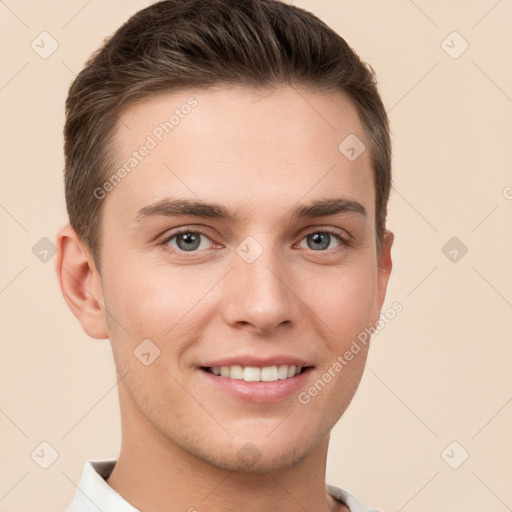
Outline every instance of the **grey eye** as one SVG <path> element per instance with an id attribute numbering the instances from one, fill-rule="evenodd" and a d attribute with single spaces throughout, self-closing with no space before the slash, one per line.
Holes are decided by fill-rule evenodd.
<path id="1" fill-rule="evenodd" d="M 192 251 L 197 250 L 201 243 L 201 238 L 202 234 L 193 232 L 185 232 L 174 235 L 168 242 L 169 245 L 172 240 L 176 240 L 176 245 L 180 250 L 185 251 Z"/>
<path id="2" fill-rule="evenodd" d="M 319 232 L 308 235 L 306 238 L 307 239 L 309 248 L 314 249 L 325 249 L 329 246 L 331 239 L 332 234 L 322 232 Z M 308 243 L 311 241 L 311 244 Z"/>

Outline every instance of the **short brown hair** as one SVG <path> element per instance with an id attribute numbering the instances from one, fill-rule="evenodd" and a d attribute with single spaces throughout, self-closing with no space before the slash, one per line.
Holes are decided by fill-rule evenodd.
<path id="1" fill-rule="evenodd" d="M 103 201 L 97 199 L 93 191 L 102 185 L 112 173 L 115 151 L 112 142 L 120 114 L 128 105 L 153 95 L 194 87 L 203 88 L 226 84 L 261 88 L 289 84 L 298 84 L 314 92 L 343 92 L 353 101 L 361 119 L 369 145 L 373 169 L 376 194 L 376 232 L 378 252 L 382 247 L 391 183 L 391 147 L 388 118 L 377 88 L 374 69 L 360 59 L 343 38 L 310 12 L 277 0 L 163 0 L 135 13 L 90 57 L 70 87 L 66 102 L 65 143 L 65 195 L 70 224 L 90 250 L 99 269 L 101 245 L 101 208 Z"/>

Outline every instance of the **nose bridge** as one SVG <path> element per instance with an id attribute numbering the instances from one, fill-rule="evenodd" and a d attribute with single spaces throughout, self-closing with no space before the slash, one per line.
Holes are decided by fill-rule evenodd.
<path id="1" fill-rule="evenodd" d="M 233 259 L 233 270 L 230 274 L 230 289 L 228 295 L 228 303 L 226 309 L 226 319 L 230 324 L 241 323 L 251 323 L 259 332 L 268 332 L 282 323 L 293 320 L 295 312 L 293 295 L 287 285 L 287 278 L 286 263 L 279 252 L 272 245 L 272 237 L 260 237 L 258 241 L 252 237 L 247 237 L 236 249 Z"/>

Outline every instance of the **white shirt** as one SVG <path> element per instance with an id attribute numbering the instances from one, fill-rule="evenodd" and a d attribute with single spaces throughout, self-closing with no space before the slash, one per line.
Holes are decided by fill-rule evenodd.
<path id="1" fill-rule="evenodd" d="M 117 461 L 116 459 L 92 461 L 86 462 L 75 496 L 65 512 L 141 512 L 130 504 L 112 488 L 108 484 L 106 480 L 112 471 Z M 336 499 L 342 502 L 349 508 L 351 512 L 379 512 L 375 509 L 366 507 L 357 500 L 354 496 L 344 489 L 332 485 L 326 484 L 327 492 Z"/>

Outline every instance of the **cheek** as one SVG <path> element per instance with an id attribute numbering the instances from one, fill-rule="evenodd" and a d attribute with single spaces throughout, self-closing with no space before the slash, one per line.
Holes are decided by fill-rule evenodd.
<path id="1" fill-rule="evenodd" d="M 309 297 L 308 303 L 329 329 L 330 334 L 329 338 L 334 340 L 333 343 L 340 345 L 348 343 L 371 323 L 375 298 L 376 286 L 376 273 L 369 264 L 368 266 L 346 267 L 335 273 L 330 273 L 322 277 L 316 277 L 314 281 L 315 285 L 309 293 L 303 292 L 304 297 Z"/>
<path id="2" fill-rule="evenodd" d="M 144 339 L 149 339 L 161 350 L 159 362 L 169 368 L 176 365 L 175 361 L 200 334 L 200 327 L 207 313 L 205 309 L 209 303 L 208 291 L 213 288 L 221 275 L 206 266 L 202 273 L 191 266 L 172 267 L 156 264 L 148 264 L 143 266 L 136 262 L 127 260 L 115 268 L 109 268 L 105 275 L 109 277 L 104 286 L 105 303 L 111 317 L 109 331 L 114 344 L 126 351 L 127 344 L 133 351 Z"/>
<path id="3" fill-rule="evenodd" d="M 139 261 L 125 261 L 122 265 L 118 265 L 115 269 L 109 269 L 107 282 L 105 288 L 105 299 L 110 308 L 114 311 L 138 332 L 148 329 L 153 333 L 157 332 L 164 333 L 198 301 L 202 294 L 201 281 L 191 273 L 179 268 L 172 271 L 168 269 L 149 264 L 142 266 Z"/>

